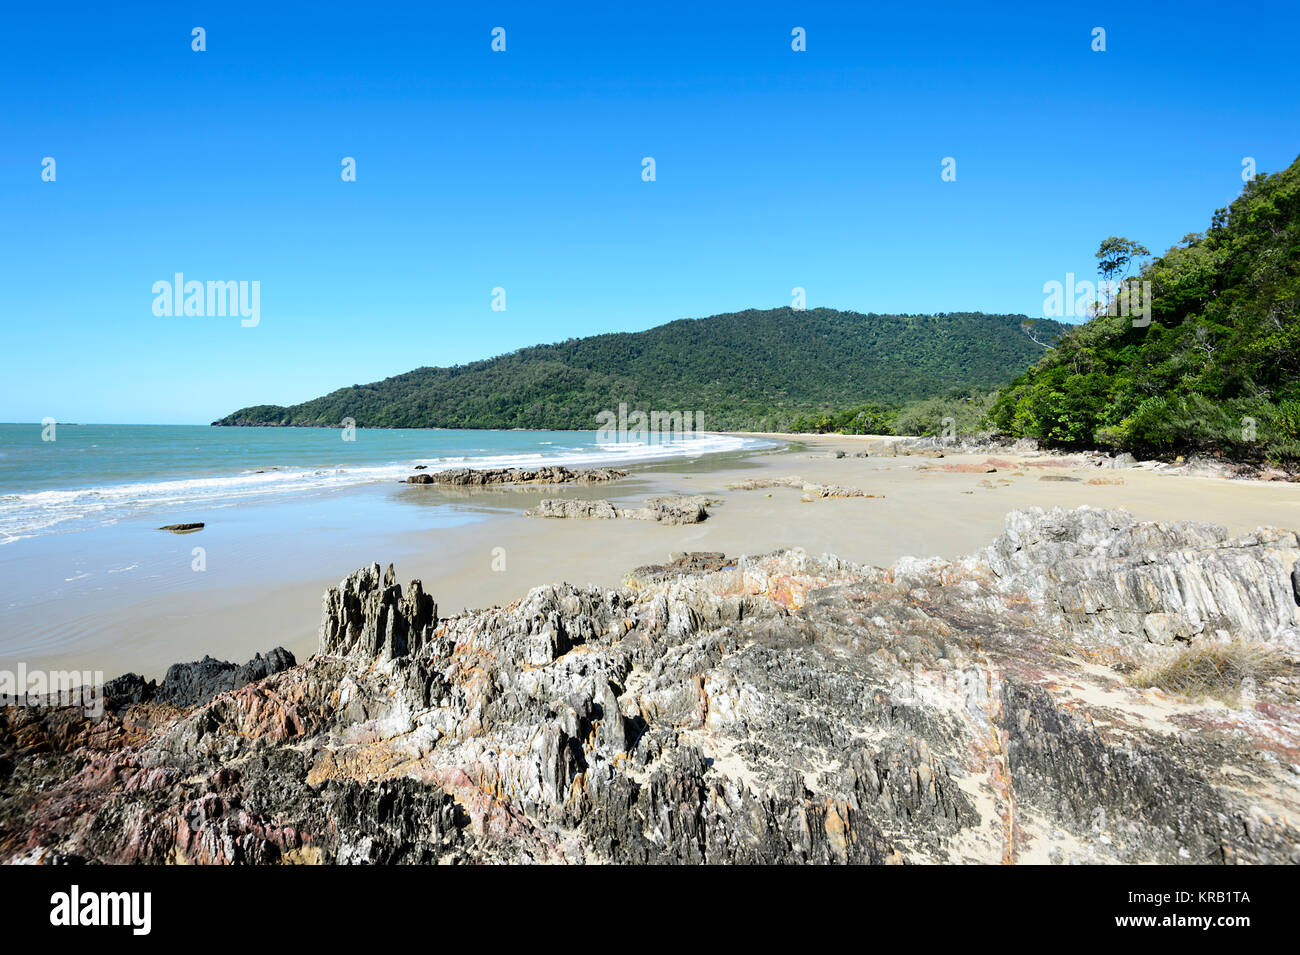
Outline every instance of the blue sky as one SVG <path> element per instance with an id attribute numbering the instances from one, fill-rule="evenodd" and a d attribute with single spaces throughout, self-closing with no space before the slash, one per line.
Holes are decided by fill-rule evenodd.
<path id="1" fill-rule="evenodd" d="M 245 4 L 7 5 L 0 34 L 0 274 L 4 351 L 0 420 L 205 423 L 244 404 L 294 402 L 417 367 L 465 362 L 532 344 L 751 307 L 790 305 L 792 286 L 806 287 L 808 305 L 882 312 L 1042 312 L 1043 282 L 1092 274 L 1099 239 L 1120 233 L 1163 251 L 1240 191 L 1243 156 L 1265 171 L 1286 167 L 1300 150 L 1300 10 L 1294 2 L 1234 5 L 970 4 L 441 4 Z M 152 284 L 179 271 L 188 279 L 260 281 L 261 324 L 244 329 L 236 318 L 154 316 Z M 341 181 L 342 157 L 357 159 L 357 182 Z M 494 26 L 506 28 L 506 53 L 489 49 Z M 807 29 L 807 52 L 791 51 L 793 27 Z M 657 181 L 641 181 L 642 157 L 655 157 Z M 941 181 L 942 158 L 957 159 L 956 182 Z M 1091 51 L 1094 26 L 1106 28 L 1107 52 Z M 206 29 L 206 52 L 191 51 L 192 27 Z M 57 181 L 41 181 L 41 160 L 55 157 Z M 490 309 L 496 286 L 506 288 L 506 312 Z"/>

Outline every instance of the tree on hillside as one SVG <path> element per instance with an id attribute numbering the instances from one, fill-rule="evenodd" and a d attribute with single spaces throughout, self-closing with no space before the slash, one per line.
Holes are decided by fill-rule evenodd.
<path id="1" fill-rule="evenodd" d="M 1001 391 L 988 418 L 992 428 L 1010 436 L 1028 436 L 1058 447 L 1106 447 L 1143 456 L 1212 453 L 1255 462 L 1300 462 L 1300 225 L 1300 162 L 1299 158 L 1288 169 L 1251 180 L 1227 210 L 1216 210 L 1208 231 L 1191 233 L 1139 270 L 1152 321 L 1142 328 L 1105 313 L 1072 329 L 1032 367 Z M 1113 235 L 1098 250 L 1099 272 L 1116 279 L 1144 249 L 1129 240 Z"/>
<path id="2" fill-rule="evenodd" d="M 1124 237 L 1112 236 L 1102 241 L 1096 255 L 1098 262 L 1098 273 L 1101 277 L 1106 288 L 1106 306 L 1108 311 L 1112 300 L 1112 287 L 1116 279 L 1122 280 L 1128 276 L 1129 269 L 1134 259 L 1151 255 L 1149 250 L 1142 244 Z"/>
<path id="3" fill-rule="evenodd" d="M 1033 341 L 1037 344 L 1045 348 L 1051 348 L 1055 346 L 1049 341 L 1043 340 L 1035 334 L 1036 326 L 1040 324 L 1039 320 L 1030 318 L 1021 322 L 1020 327 L 1022 332 Z M 1050 337 L 1045 334 L 1044 337 Z"/>

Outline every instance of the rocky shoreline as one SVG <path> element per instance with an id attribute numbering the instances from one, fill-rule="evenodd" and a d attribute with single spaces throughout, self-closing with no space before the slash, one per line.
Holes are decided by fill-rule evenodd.
<path id="1" fill-rule="evenodd" d="M 904 558 L 886 570 L 788 550 L 754 558 L 696 553 L 632 572 L 620 588 L 543 585 L 509 606 L 443 617 L 418 580 L 404 587 L 377 565 L 358 570 L 325 595 L 318 654 L 300 665 L 275 653 L 244 668 L 205 660 L 151 688 L 138 678 L 110 681 L 101 719 L 66 706 L 6 706 L 0 710 L 0 861 L 136 863 L 651 862 L 950 862 L 1300 862 L 1300 602 L 1292 577 L 1300 552 L 1295 533 L 1267 528 L 1236 538 L 1209 524 L 1136 521 L 1123 510 L 1016 511 L 991 546 L 960 560 Z M 1201 680 L 1187 693 L 1161 689 L 1186 672 Z M 1205 658 L 1233 664 L 1198 670 Z"/>
<path id="2" fill-rule="evenodd" d="M 595 484 L 612 482 L 627 476 L 627 471 L 605 467 L 571 469 L 562 465 L 547 465 L 535 469 L 521 468 L 457 468 L 434 472 L 427 471 L 408 477 L 404 483 L 422 485 L 436 485 L 458 487 L 482 487 L 530 484 Z"/>
<path id="3" fill-rule="evenodd" d="M 1138 459 L 1128 452 L 1111 453 L 1092 448 L 1075 452 L 1042 449 L 1036 440 L 1027 438 L 1010 441 L 992 437 L 964 436 L 951 439 L 923 437 L 882 438 L 875 442 L 874 456 L 900 456 L 943 457 L 947 454 L 1028 456 L 1076 462 L 1083 467 L 1123 469 L 1133 468 L 1174 475 L 1242 480 L 1300 482 L 1300 470 L 1255 462 L 1235 461 L 1221 455 L 1197 454 L 1176 457 L 1171 460 Z"/>

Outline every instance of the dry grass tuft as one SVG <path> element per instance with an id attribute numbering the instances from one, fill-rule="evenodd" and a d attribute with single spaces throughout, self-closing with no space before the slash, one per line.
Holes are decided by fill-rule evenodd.
<path id="1" fill-rule="evenodd" d="M 1294 670 L 1294 665 L 1275 649 L 1265 644 L 1240 640 L 1218 641 L 1205 640 L 1196 642 L 1178 650 L 1175 655 L 1135 669 L 1129 676 L 1129 681 L 1136 686 L 1160 689 L 1166 693 L 1194 698 L 1211 697 L 1227 701 L 1239 699 L 1243 683 L 1249 679 L 1258 685 Z"/>

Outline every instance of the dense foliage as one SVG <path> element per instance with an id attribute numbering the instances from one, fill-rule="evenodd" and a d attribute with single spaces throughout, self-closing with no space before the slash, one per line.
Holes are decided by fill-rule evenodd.
<path id="1" fill-rule="evenodd" d="M 338 426 L 347 417 L 363 427 L 430 427 L 594 429 L 600 412 L 626 403 L 632 410 L 700 412 L 707 430 L 790 430 L 796 419 L 828 408 L 861 407 L 872 401 L 893 406 L 951 392 L 989 391 L 1043 355 L 1044 348 L 1022 330 L 1023 316 L 969 314 L 890 316 L 821 309 L 800 311 L 784 308 L 677 321 L 642 332 L 610 334 L 533 347 L 465 366 L 424 368 L 368 385 L 356 385 L 292 407 L 261 405 L 239 410 L 215 424 Z M 1051 321 L 1034 325 L 1035 338 L 1054 337 L 1063 327 Z"/>
<path id="2" fill-rule="evenodd" d="M 1300 166 L 1300 159 L 1284 172 L 1256 177 L 1227 210 L 1217 210 L 1208 233 L 1193 233 L 1140 271 L 1140 279 L 1152 282 L 1150 325 L 1104 314 L 1067 332 L 1050 352 L 1002 391 L 990 416 L 991 425 L 1005 434 L 1031 436 L 1062 447 L 1106 446 L 1154 456 L 1193 452 L 1222 452 L 1236 459 L 1300 460 Z"/>
<path id="3" fill-rule="evenodd" d="M 897 435 L 968 435 L 983 429 L 997 393 L 965 393 L 953 392 L 900 405 L 869 403 L 843 410 L 799 415 L 792 420 L 787 430 L 799 433 L 823 433 Z"/>

